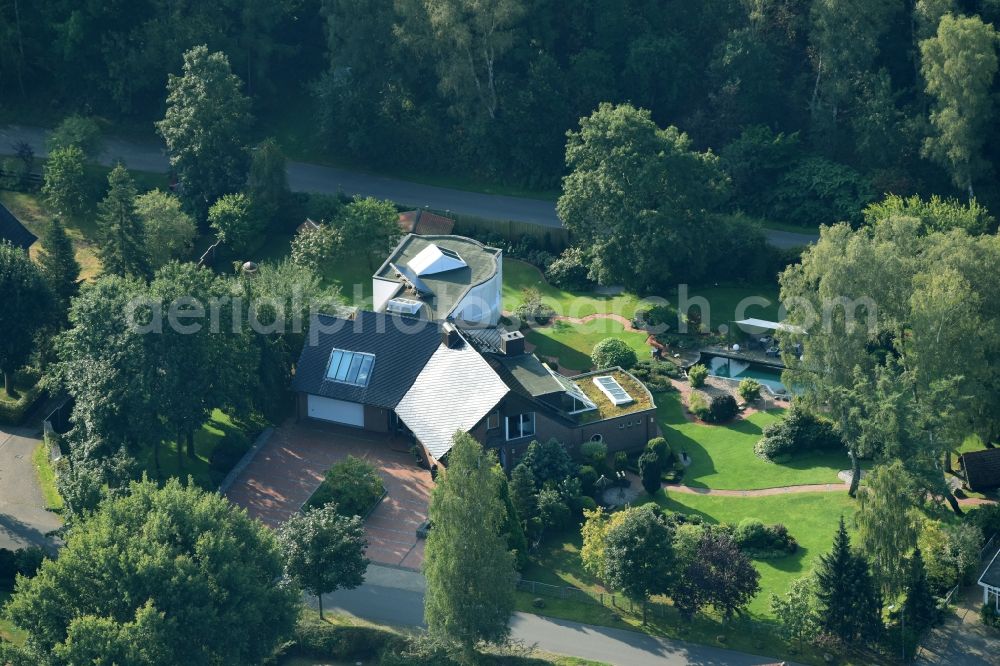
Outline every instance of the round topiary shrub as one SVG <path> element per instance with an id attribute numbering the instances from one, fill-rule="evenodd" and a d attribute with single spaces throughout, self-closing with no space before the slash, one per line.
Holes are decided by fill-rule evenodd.
<path id="1" fill-rule="evenodd" d="M 661 437 L 656 437 L 647 443 L 646 449 L 655 453 L 663 465 L 667 466 L 668 462 L 672 463 L 673 458 L 670 447 L 665 438 Z"/>
<path id="2" fill-rule="evenodd" d="M 627 370 L 636 365 L 638 359 L 635 351 L 619 338 L 608 338 L 596 344 L 591 355 L 592 362 L 596 368 L 607 368 L 617 366 Z"/>
<path id="3" fill-rule="evenodd" d="M 688 377 L 690 385 L 694 388 L 699 388 L 704 385 L 709 373 L 707 367 L 701 364 L 692 365 L 688 370 Z"/>
<path id="4" fill-rule="evenodd" d="M 733 396 L 729 394 L 715 395 L 711 400 L 709 406 L 709 415 L 708 420 L 714 423 L 720 423 L 728 421 L 735 417 L 738 411 L 738 406 Z"/>
<path id="5" fill-rule="evenodd" d="M 746 377 L 740 381 L 738 388 L 738 392 L 741 398 L 747 402 L 753 402 L 760 398 L 760 394 L 762 387 L 759 381 L 751 377 Z"/>

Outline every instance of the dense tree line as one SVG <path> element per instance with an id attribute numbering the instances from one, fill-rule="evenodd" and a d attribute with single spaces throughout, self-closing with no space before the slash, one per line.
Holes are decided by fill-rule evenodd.
<path id="1" fill-rule="evenodd" d="M 198 44 L 226 54 L 249 97 L 254 115 L 272 118 L 289 94 L 312 107 L 319 140 L 326 149 L 378 166 L 406 164 L 537 187 L 556 188 L 564 171 L 565 134 L 603 102 L 626 103 L 650 111 L 652 123 L 686 133 L 695 152 L 712 149 L 733 181 L 733 208 L 794 223 L 856 219 L 864 204 L 884 192 L 974 194 L 991 205 L 998 197 L 989 175 L 998 157 L 992 135 L 997 64 L 995 24 L 1000 8 L 995 0 L 711 0 L 704 2 L 502 0 L 486 4 L 463 0 L 299 0 L 176 6 L 159 0 L 117 5 L 84 5 L 61 0 L 43 4 L 0 3 L 0 94 L 90 113 L 150 120 L 162 117 L 167 75 L 181 71 L 183 53 Z"/>

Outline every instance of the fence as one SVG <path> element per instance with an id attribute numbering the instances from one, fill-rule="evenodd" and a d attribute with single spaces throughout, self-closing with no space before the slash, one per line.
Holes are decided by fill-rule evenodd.
<path id="1" fill-rule="evenodd" d="M 570 234 L 565 228 L 544 226 L 540 224 L 509 220 L 495 220 L 468 215 L 463 215 L 448 211 L 430 210 L 433 212 L 455 220 L 454 233 L 475 238 L 493 235 L 498 235 L 510 242 L 515 243 L 526 237 L 533 239 L 539 248 L 557 255 L 570 246 Z"/>

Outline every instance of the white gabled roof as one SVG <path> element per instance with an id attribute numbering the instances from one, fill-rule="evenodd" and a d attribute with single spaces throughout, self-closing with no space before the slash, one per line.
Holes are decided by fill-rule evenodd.
<path id="1" fill-rule="evenodd" d="M 449 451 L 456 431 L 467 432 L 486 416 L 510 390 L 507 386 L 479 353 L 466 342 L 461 348 L 449 348 L 443 345 L 437 349 L 395 409 L 399 417 L 434 458 L 438 459 Z"/>
<path id="2" fill-rule="evenodd" d="M 456 251 L 447 248 L 443 248 L 435 244 L 430 244 L 422 250 L 408 262 L 407 266 L 419 276 L 429 275 L 467 267 L 466 263 Z"/>

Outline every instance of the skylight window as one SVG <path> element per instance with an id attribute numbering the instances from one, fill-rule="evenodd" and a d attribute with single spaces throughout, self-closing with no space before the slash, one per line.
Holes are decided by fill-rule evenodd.
<path id="1" fill-rule="evenodd" d="M 423 305 L 422 302 L 412 299 L 398 297 L 389 300 L 385 309 L 391 313 L 413 315 L 418 313 Z"/>
<path id="2" fill-rule="evenodd" d="M 614 406 L 621 406 L 633 402 L 633 398 L 621 386 L 613 376 L 599 376 L 592 379 L 594 383 L 608 398 Z"/>
<path id="3" fill-rule="evenodd" d="M 331 354 L 330 362 L 326 375 L 328 380 L 364 387 L 368 385 L 375 359 L 374 355 L 365 353 L 334 349 Z"/>
<path id="4" fill-rule="evenodd" d="M 456 251 L 434 244 L 430 244 L 425 247 L 405 265 L 420 277 L 468 267 L 466 263 Z"/>

